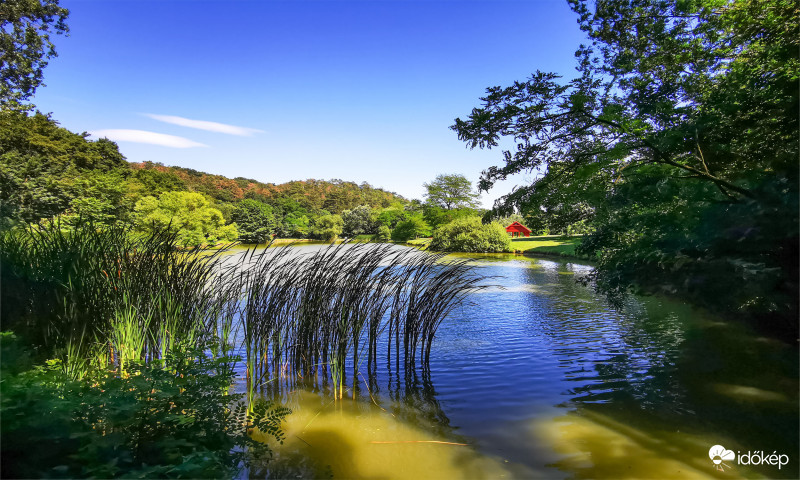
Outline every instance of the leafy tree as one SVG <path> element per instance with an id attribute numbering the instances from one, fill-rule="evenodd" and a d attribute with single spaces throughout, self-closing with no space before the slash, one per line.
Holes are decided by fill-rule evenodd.
<path id="1" fill-rule="evenodd" d="M 277 223 L 271 206 L 255 200 L 246 199 L 238 203 L 233 212 L 232 219 L 236 223 L 239 234 L 239 240 L 244 243 L 265 243 L 276 230 Z"/>
<path id="2" fill-rule="evenodd" d="M 207 199 L 198 192 L 164 192 L 158 198 L 150 196 L 142 198 L 135 206 L 135 219 L 137 227 L 141 230 L 147 232 L 164 229 L 168 227 L 178 231 L 178 243 L 184 246 L 211 245 L 221 241 L 233 241 L 237 238 L 238 233 L 234 225 L 224 225 L 224 220 L 220 211 L 211 207 Z"/>
<path id="3" fill-rule="evenodd" d="M 292 212 L 283 217 L 281 225 L 280 235 L 289 238 L 304 238 L 309 235 L 311 227 L 311 222 L 310 217 L 296 212 Z"/>
<path id="4" fill-rule="evenodd" d="M 425 197 L 427 205 L 437 206 L 445 210 L 449 210 L 457 208 L 478 208 L 478 204 L 479 194 L 473 191 L 472 183 L 463 175 L 457 174 L 441 174 L 436 177 L 434 181 L 423 184 L 426 190 Z"/>
<path id="5" fill-rule="evenodd" d="M 466 120 L 456 119 L 452 129 L 472 148 L 497 148 L 501 137 L 513 138 L 516 149 L 503 151 L 504 165 L 488 167 L 483 173 L 478 187 L 483 190 L 515 173 L 539 169 L 544 175 L 528 187 L 519 188 L 502 200 L 507 210 L 518 208 L 527 214 L 565 215 L 564 226 L 585 220 L 596 226 L 596 232 L 584 240 L 583 253 L 599 254 L 598 285 L 611 294 L 633 289 L 673 292 L 715 309 L 783 320 L 797 330 L 798 224 L 798 116 L 800 21 L 797 2 L 781 0 L 679 1 L 645 0 L 569 1 L 591 43 L 577 50 L 579 77 L 564 82 L 556 74 L 539 72 L 508 87 L 492 87 Z"/>
<path id="6" fill-rule="evenodd" d="M 375 238 L 377 241 L 384 242 L 388 242 L 391 238 L 391 231 L 388 226 L 384 225 L 380 225 L 377 230 Z"/>
<path id="7" fill-rule="evenodd" d="M 410 215 L 407 219 L 399 222 L 391 234 L 393 240 L 398 241 L 406 241 L 430 235 L 431 231 L 430 227 L 420 215 Z"/>
<path id="8" fill-rule="evenodd" d="M 458 218 L 469 217 L 479 215 L 480 211 L 476 209 L 466 207 L 447 210 L 437 205 L 427 204 L 427 203 L 422 206 L 424 220 L 433 228 L 449 223 Z"/>
<path id="9" fill-rule="evenodd" d="M 373 218 L 373 210 L 367 205 L 362 205 L 351 210 L 344 210 L 341 215 L 343 222 L 343 233 L 348 236 L 355 236 L 363 234 L 371 234 L 376 232 L 376 224 Z"/>
<path id="10" fill-rule="evenodd" d="M 390 229 L 394 228 L 398 222 L 405 218 L 406 212 L 402 205 L 388 207 L 378 212 L 375 219 L 376 223 L 387 227 Z"/>
<path id="11" fill-rule="evenodd" d="M 0 104 L 6 108 L 17 105 L 31 97 L 37 88 L 42 85 L 43 70 L 47 65 L 49 59 L 57 55 L 50 35 L 66 34 L 69 30 L 65 22 L 70 11 L 58 5 L 58 0 L 4 0 L 0 5 Z"/>
<path id="12" fill-rule="evenodd" d="M 72 206 L 73 200 L 89 196 L 102 195 L 97 200 L 111 203 L 106 212 L 114 211 L 113 215 L 123 216 L 120 207 L 123 201 L 116 194 L 120 189 L 110 186 L 108 181 L 100 180 L 104 174 L 111 174 L 115 181 L 123 181 L 128 172 L 127 165 L 116 144 L 104 139 L 93 141 L 87 140 L 85 134 L 77 134 L 61 127 L 49 117 L 38 112 L 30 115 L 24 112 L 2 109 L 0 113 L 0 179 L 0 224 L 7 225 L 17 222 L 34 222 L 63 213 Z"/>
<path id="13" fill-rule="evenodd" d="M 341 215 L 325 214 L 315 218 L 311 234 L 317 238 L 327 241 L 335 240 L 338 236 L 342 234 L 343 228 L 343 221 Z"/>
<path id="14" fill-rule="evenodd" d="M 110 225 L 122 220 L 127 220 L 131 207 L 126 196 L 128 190 L 124 175 L 120 172 L 116 171 L 110 173 L 94 172 L 86 174 L 76 179 L 74 186 L 79 193 L 71 202 L 63 217 L 66 224 L 74 225 L 80 219 L 90 221 L 96 225 Z"/>
<path id="15" fill-rule="evenodd" d="M 457 219 L 436 229 L 433 234 L 433 238 L 429 246 L 430 250 L 482 253 L 511 252 L 511 241 L 504 227 L 496 222 L 484 225 L 479 217 L 466 217 Z"/>
<path id="16" fill-rule="evenodd" d="M 515 222 L 518 222 L 524 225 L 526 221 L 522 215 L 515 213 L 506 216 L 493 218 L 489 215 L 489 222 L 490 221 L 495 221 L 505 228 Z M 492 212 L 487 212 L 489 214 Z"/>

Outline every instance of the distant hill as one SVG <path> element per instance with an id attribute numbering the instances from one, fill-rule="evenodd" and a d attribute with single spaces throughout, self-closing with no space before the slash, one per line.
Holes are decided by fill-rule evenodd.
<path id="1" fill-rule="evenodd" d="M 154 162 L 129 163 L 120 152 L 116 143 L 105 139 L 94 141 L 85 133 L 76 133 L 62 127 L 48 115 L 2 110 L 0 116 L 0 228 L 20 223 L 30 223 L 57 216 L 84 217 L 103 223 L 130 220 L 136 204 L 143 197 L 156 196 L 169 191 L 194 191 L 210 197 L 229 222 L 231 213 L 243 199 L 252 199 L 273 205 L 281 217 L 293 211 L 296 217 L 305 217 L 305 224 L 326 212 L 336 214 L 365 204 L 377 210 L 398 203 L 409 203 L 402 196 L 369 185 L 335 179 L 329 181 L 310 179 L 279 184 L 267 183 L 241 177 L 233 179 L 187 168 L 165 166 Z"/>
<path id="2" fill-rule="evenodd" d="M 246 198 L 272 203 L 280 199 L 292 199 L 311 211 L 326 210 L 331 213 L 340 213 L 345 210 L 349 210 L 361 205 L 368 205 L 374 208 L 384 208 L 396 202 L 406 203 L 408 200 L 398 194 L 373 187 L 366 182 L 359 184 L 338 179 L 326 180 L 311 179 L 294 181 L 281 184 L 265 183 L 252 179 L 240 177 L 232 179 L 224 176 L 207 173 L 188 168 L 169 166 L 151 162 L 130 163 L 135 179 L 139 180 L 152 195 L 168 190 L 188 190 L 205 194 L 219 202 L 233 203 Z"/>

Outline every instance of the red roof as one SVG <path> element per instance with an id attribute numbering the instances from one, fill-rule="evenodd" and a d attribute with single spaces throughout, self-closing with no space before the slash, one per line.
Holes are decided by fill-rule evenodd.
<path id="1" fill-rule="evenodd" d="M 522 233 L 526 235 L 530 235 L 531 231 L 529 229 L 518 222 L 515 221 L 507 227 L 506 228 L 507 233 L 517 232 Z"/>

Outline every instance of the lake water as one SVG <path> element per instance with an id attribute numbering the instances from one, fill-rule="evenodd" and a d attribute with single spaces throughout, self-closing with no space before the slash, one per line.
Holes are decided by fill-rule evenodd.
<path id="1" fill-rule="evenodd" d="M 472 295 L 469 302 L 452 313 L 439 330 L 432 351 L 430 371 L 403 372 L 379 360 L 377 378 L 351 380 L 346 400 L 334 401 L 325 388 L 309 386 L 281 392 L 280 399 L 295 411 L 286 423 L 286 442 L 275 449 L 279 476 L 332 476 L 336 478 L 679 478 L 798 477 L 798 349 L 699 312 L 676 301 L 650 297 L 629 299 L 622 311 L 613 310 L 603 297 L 574 280 L 592 268 L 578 263 L 504 255 L 469 256 L 475 268 L 497 286 Z M 737 460 L 724 461 L 720 472 L 709 457 L 709 449 L 717 444 L 740 454 L 755 451 L 788 455 L 788 465 L 743 465 Z"/>

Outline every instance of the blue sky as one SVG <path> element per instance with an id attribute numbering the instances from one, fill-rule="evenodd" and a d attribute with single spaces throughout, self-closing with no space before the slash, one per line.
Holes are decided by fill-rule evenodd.
<path id="1" fill-rule="evenodd" d="M 466 117 L 488 87 L 524 79 L 538 69 L 573 77 L 575 48 L 585 40 L 565 0 L 469 1 L 379 0 L 365 1 L 175 1 L 61 0 L 70 11 L 70 36 L 56 38 L 58 53 L 45 71 L 45 84 L 32 101 L 68 129 L 116 139 L 128 161 L 155 161 L 233 177 L 241 176 L 274 183 L 310 178 L 364 181 L 411 198 L 422 198 L 423 184 L 441 173 L 461 173 L 476 182 L 482 169 L 501 161 L 500 151 L 468 150 L 448 128 L 456 117 Z M 522 174 L 483 195 L 484 205 L 533 176 Z"/>

